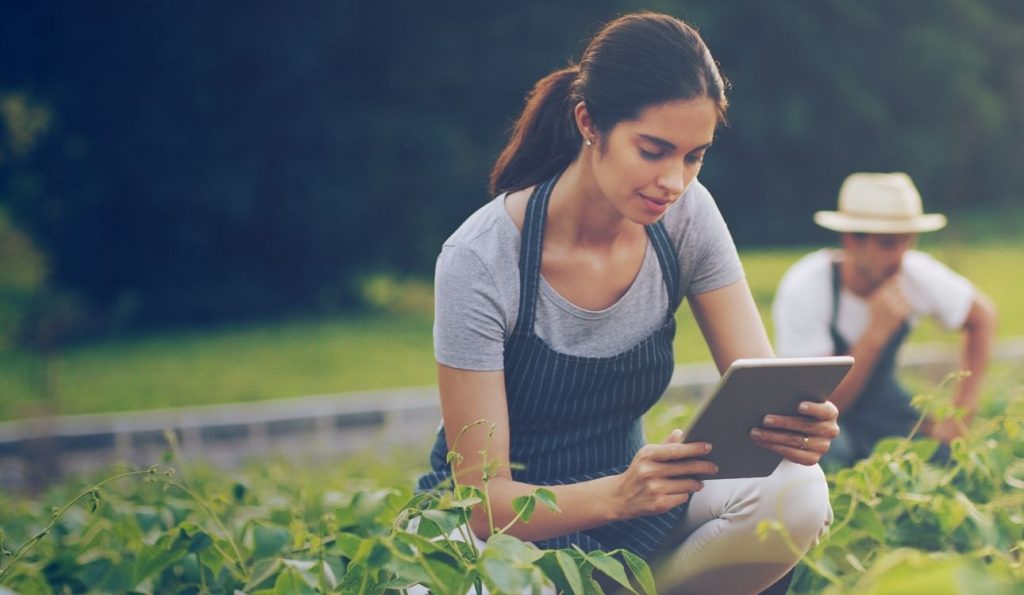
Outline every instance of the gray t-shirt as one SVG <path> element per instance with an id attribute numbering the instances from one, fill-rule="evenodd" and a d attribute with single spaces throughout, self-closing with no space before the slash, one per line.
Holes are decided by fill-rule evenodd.
<path id="1" fill-rule="evenodd" d="M 519 305 L 519 272 L 520 232 L 504 207 L 504 193 L 474 212 L 445 242 L 436 264 L 434 341 L 436 361 L 452 368 L 482 371 L 503 369 L 503 345 L 515 327 Z M 640 272 L 625 294 L 613 306 L 597 311 L 579 308 L 561 296 L 540 277 L 534 332 L 556 351 L 576 356 L 611 357 L 629 349 L 657 330 L 664 321 L 670 304 L 656 252 L 649 241 Z M 710 193 L 696 179 L 662 218 L 678 258 L 682 298 L 718 289 L 742 279 L 744 275 L 733 240 Z"/>

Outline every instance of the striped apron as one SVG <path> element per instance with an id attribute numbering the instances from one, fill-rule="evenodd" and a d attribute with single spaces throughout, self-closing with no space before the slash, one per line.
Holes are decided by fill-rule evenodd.
<path id="1" fill-rule="evenodd" d="M 674 314 L 681 300 L 679 272 L 673 246 L 661 221 L 645 228 L 657 256 L 669 298 L 669 308 L 659 329 L 626 351 L 612 357 L 584 357 L 557 352 L 533 332 L 541 265 L 542 245 L 549 200 L 557 176 L 536 188 L 529 199 L 523 226 L 520 253 L 520 300 L 516 326 L 505 343 L 504 370 L 510 429 L 510 461 L 523 466 L 512 470 L 514 480 L 539 485 L 572 484 L 624 472 L 644 442 L 641 416 L 658 400 L 668 386 L 674 367 L 673 340 L 676 328 Z M 567 548 L 574 544 L 587 551 L 623 548 L 648 559 L 672 531 L 685 510 L 685 504 L 662 514 L 633 518 L 535 543 L 542 548 Z M 419 478 L 419 489 L 431 490 L 450 479 L 445 432 L 441 427 L 430 456 L 432 471 Z"/>
<path id="2" fill-rule="evenodd" d="M 849 408 L 840 417 L 841 434 L 837 444 L 823 458 L 823 464 L 846 467 L 869 455 L 878 441 L 886 437 L 907 435 L 916 422 L 920 414 L 911 404 L 911 396 L 899 383 L 896 377 L 897 355 L 910 330 L 909 325 L 905 320 L 898 331 L 894 333 L 878 358 L 875 367 L 860 393 Z M 837 326 L 840 296 L 842 285 L 839 262 L 833 262 L 832 271 L 833 306 L 829 329 L 836 355 L 849 354 L 850 345 L 840 334 Z"/>

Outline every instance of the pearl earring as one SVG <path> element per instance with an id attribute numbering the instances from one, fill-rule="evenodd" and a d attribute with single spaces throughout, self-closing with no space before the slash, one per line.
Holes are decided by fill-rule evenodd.
<path id="1" fill-rule="evenodd" d="M 592 146 L 593 143 L 591 139 L 589 138 L 585 140 L 587 146 Z"/>

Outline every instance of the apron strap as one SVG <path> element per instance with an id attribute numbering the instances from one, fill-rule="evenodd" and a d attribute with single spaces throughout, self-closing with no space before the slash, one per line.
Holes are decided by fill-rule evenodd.
<path id="1" fill-rule="evenodd" d="M 514 333 L 531 333 L 533 328 L 536 312 L 536 305 L 540 274 L 544 235 L 548 207 L 552 190 L 560 174 L 536 186 L 528 201 L 522 230 L 519 265 L 520 281 L 520 293 L 519 308 Z M 663 222 L 659 221 L 644 228 L 656 252 L 668 295 L 669 309 L 668 316 L 672 317 L 682 301 L 678 263 L 673 246 Z"/>
<path id="2" fill-rule="evenodd" d="M 548 206 L 552 189 L 560 174 L 536 186 L 528 201 L 521 237 L 519 269 L 520 279 L 520 298 L 516 325 L 513 333 L 529 333 L 533 330 L 541 264 L 542 248 Z"/>
<path id="3" fill-rule="evenodd" d="M 662 272 L 665 286 L 668 293 L 668 299 L 669 307 L 668 316 L 673 317 L 681 302 L 683 297 L 681 293 L 679 267 L 674 248 L 662 219 L 653 224 L 646 226 L 648 236 L 656 252 Z"/>
<path id="4" fill-rule="evenodd" d="M 841 262 L 837 260 L 833 260 L 831 266 L 832 304 L 832 311 L 829 326 L 829 330 L 833 345 L 833 351 L 835 355 L 846 355 L 849 351 L 849 346 L 845 339 L 839 334 L 837 323 L 838 323 L 839 301 L 842 287 L 841 272 Z"/>

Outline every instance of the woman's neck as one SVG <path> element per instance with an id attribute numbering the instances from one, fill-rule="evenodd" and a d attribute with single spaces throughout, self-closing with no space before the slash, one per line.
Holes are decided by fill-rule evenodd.
<path id="1" fill-rule="evenodd" d="M 549 209 L 546 237 L 559 242 L 592 249 L 609 249 L 622 240 L 632 239 L 642 227 L 626 218 L 610 204 L 599 188 L 593 175 L 579 159 L 567 167 L 553 189 Z"/>

